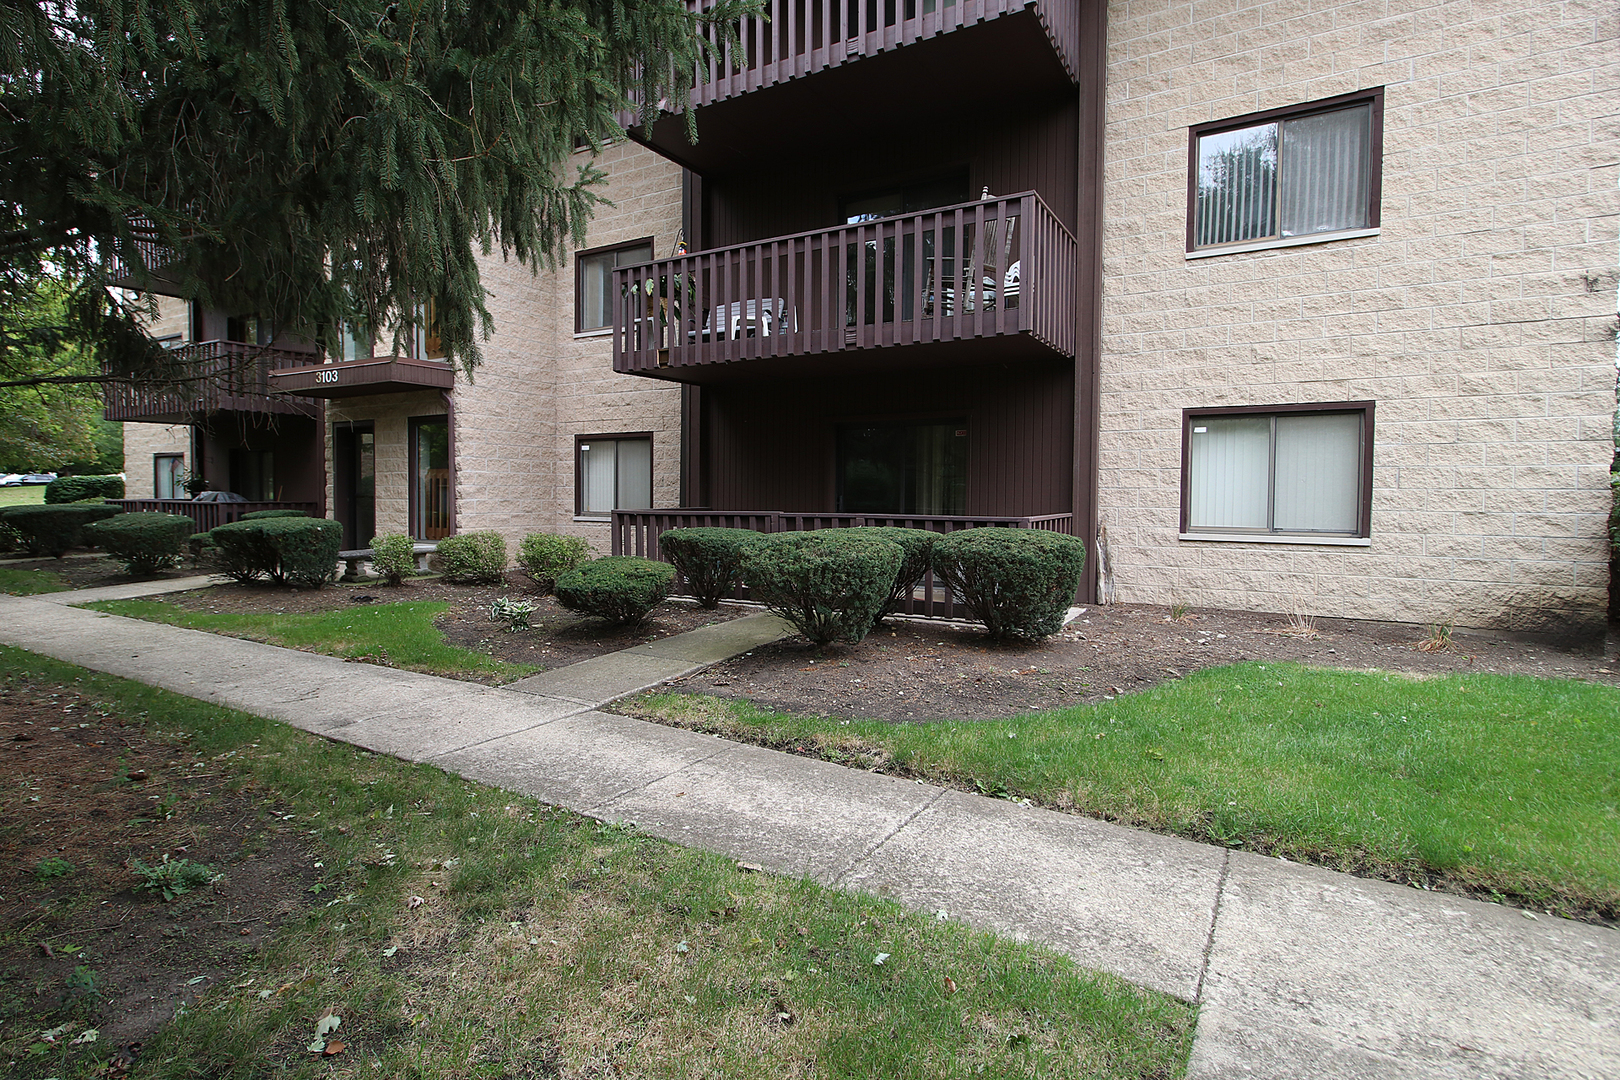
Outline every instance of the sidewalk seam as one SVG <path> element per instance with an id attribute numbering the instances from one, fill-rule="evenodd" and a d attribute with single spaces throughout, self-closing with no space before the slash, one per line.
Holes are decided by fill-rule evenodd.
<path id="1" fill-rule="evenodd" d="M 527 727 L 501 733 L 438 752 L 422 759 L 422 763 L 430 763 L 444 756 L 458 753 L 540 728 L 563 720 L 570 719 L 595 710 L 594 706 L 583 706 L 577 710 L 533 724 Z"/>
<path id="2" fill-rule="evenodd" d="M 839 887 L 858 867 L 871 858 L 885 845 L 919 816 L 938 802 L 947 791 L 943 788 L 938 788 L 934 796 L 908 816 L 892 830 L 873 844 L 869 849 L 856 858 L 842 871 L 827 884 L 831 887 Z"/>
<path id="3" fill-rule="evenodd" d="M 625 788 L 579 811 L 594 818 L 598 809 L 635 792 L 642 791 L 654 784 L 659 783 L 694 766 L 711 760 L 735 748 L 735 744 L 722 740 L 722 745 L 713 753 L 685 763 L 665 773 L 639 784 Z"/>
<path id="4" fill-rule="evenodd" d="M 1198 977 L 1192 1001 L 1196 1006 L 1203 1003 L 1202 990 L 1209 968 L 1230 865 L 1231 849 L 1226 849 L 1223 853 L 1222 867 L 1218 880 L 1212 907 L 1210 924 Z"/>

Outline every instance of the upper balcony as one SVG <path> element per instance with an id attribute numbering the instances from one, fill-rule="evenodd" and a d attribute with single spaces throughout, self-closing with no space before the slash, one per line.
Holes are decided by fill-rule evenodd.
<path id="1" fill-rule="evenodd" d="M 738 22 L 741 50 L 719 47 L 700 70 L 688 104 L 699 111 L 699 143 L 688 143 L 684 119 L 668 115 L 646 128 L 631 128 L 631 136 L 678 163 L 706 176 L 723 173 L 784 139 L 801 147 L 847 146 L 870 118 L 889 125 L 917 110 L 968 117 L 1008 110 L 1032 95 L 1047 95 L 1077 86 L 1081 23 L 1075 0 L 766 0 L 764 14 Z M 714 0 L 687 0 L 690 8 L 707 9 Z"/>
<path id="2" fill-rule="evenodd" d="M 849 367 L 1074 356 L 1077 241 L 1037 195 L 1028 192 L 679 256 L 617 269 L 614 273 L 613 356 L 614 370 L 689 383 L 787 371 L 826 373 Z"/>
<path id="3" fill-rule="evenodd" d="M 222 411 L 269 414 L 287 414 L 313 417 L 319 415 L 319 404 L 309 398 L 275 394 L 269 377 L 272 370 L 308 364 L 312 353 L 217 339 L 178 346 L 173 352 L 182 362 L 182 376 L 171 389 L 157 390 L 120 384 L 106 385 L 104 415 L 107 420 L 178 424 L 192 423 L 201 415 Z"/>

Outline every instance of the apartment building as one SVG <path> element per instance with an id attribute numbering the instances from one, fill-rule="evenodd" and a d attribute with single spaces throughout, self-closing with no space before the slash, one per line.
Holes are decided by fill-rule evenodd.
<path id="1" fill-rule="evenodd" d="M 720 55 L 693 91 L 700 141 L 669 117 L 605 151 L 613 200 L 568 268 L 539 274 L 492 260 L 485 268 L 498 328 L 474 382 L 449 371 L 424 339 L 403 357 L 301 355 L 266 376 L 287 456 L 321 461 L 320 504 L 358 544 L 375 531 L 574 531 L 604 550 L 651 550 L 661 526 L 708 521 L 780 528 L 897 521 L 943 529 L 995 523 L 1105 536 L 1116 599 L 1586 634 L 1601 632 L 1609 582 L 1605 530 L 1615 381 L 1617 24 L 1613 7 L 1576 3 L 1336 3 L 771 0 L 767 19 L 742 24 L 747 57 Z M 215 473 L 245 459 L 217 402 L 201 402 Z M 159 452 L 130 437 L 132 479 Z M 143 418 L 184 423 L 178 408 Z M 319 447 L 302 433 L 312 407 Z"/>

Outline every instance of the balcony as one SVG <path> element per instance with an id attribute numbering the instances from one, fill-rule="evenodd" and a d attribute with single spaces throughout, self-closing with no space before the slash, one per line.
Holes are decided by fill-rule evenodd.
<path id="1" fill-rule="evenodd" d="M 801 370 L 814 357 L 816 373 L 880 362 L 870 350 L 892 350 L 883 363 L 1074 356 L 1077 241 L 1038 196 L 1027 193 L 684 255 L 618 269 L 614 274 L 613 358 L 615 371 L 685 382 L 712 382 L 744 374 Z"/>
<path id="2" fill-rule="evenodd" d="M 644 129 L 631 129 L 632 137 L 702 175 L 726 172 L 742 154 L 779 141 L 805 147 L 846 145 L 864 118 L 947 114 L 958 117 L 1005 109 L 1027 96 L 1063 92 L 1077 85 L 1081 27 L 1078 5 L 1064 0 L 766 0 L 764 15 L 739 20 L 740 49 L 717 48 L 698 73 L 689 106 L 700 111 L 700 142 L 689 144 L 682 118 L 666 117 Z M 690 8 L 709 9 L 713 0 L 688 0 Z"/>
<path id="3" fill-rule="evenodd" d="M 300 366 L 275 371 L 272 375 L 273 389 L 278 392 L 324 398 L 332 398 L 428 390 L 448 390 L 454 386 L 454 369 L 443 359 L 427 359 L 396 355 L 314 363 L 307 355 Z"/>
<path id="4" fill-rule="evenodd" d="M 199 415 L 222 411 L 317 417 L 320 405 L 308 398 L 275 395 L 269 377 L 272 370 L 309 363 L 310 353 L 230 341 L 220 340 L 182 345 L 174 351 L 183 371 L 174 388 L 161 390 L 117 384 L 106 385 L 104 415 L 107 420 L 178 424 L 193 423 Z"/>

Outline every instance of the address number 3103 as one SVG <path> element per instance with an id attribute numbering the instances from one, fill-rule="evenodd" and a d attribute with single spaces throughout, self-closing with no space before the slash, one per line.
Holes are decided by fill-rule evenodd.
<path id="1" fill-rule="evenodd" d="M 335 384 L 339 382 L 340 371 L 334 369 L 322 370 L 316 373 L 316 380 L 317 384 Z"/>

